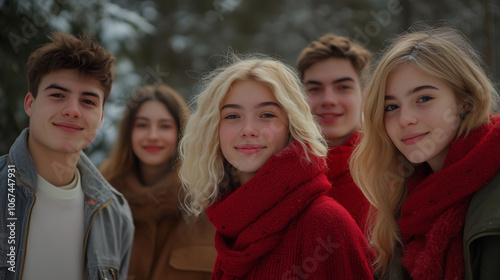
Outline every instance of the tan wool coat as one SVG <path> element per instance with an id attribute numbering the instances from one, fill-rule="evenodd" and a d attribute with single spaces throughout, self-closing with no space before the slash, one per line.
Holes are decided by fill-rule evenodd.
<path id="1" fill-rule="evenodd" d="M 114 185 L 125 197 L 129 202 L 131 208 L 135 226 L 135 232 L 129 271 L 127 279 L 140 280 L 174 280 L 178 279 L 187 280 L 201 280 L 210 279 L 217 254 L 214 245 L 215 229 L 204 214 L 198 218 L 183 216 L 179 206 L 179 195 L 180 183 L 175 170 L 168 174 L 158 183 L 152 186 L 143 186 L 135 175 L 129 175 L 120 186 Z"/>

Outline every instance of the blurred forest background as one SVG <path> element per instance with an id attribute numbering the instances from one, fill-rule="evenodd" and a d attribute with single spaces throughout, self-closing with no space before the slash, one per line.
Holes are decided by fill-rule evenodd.
<path id="1" fill-rule="evenodd" d="M 300 51 L 312 40 L 331 32 L 354 38 L 376 55 L 389 37 L 405 30 L 415 22 L 424 22 L 435 25 L 443 22 L 464 32 L 483 56 L 486 65 L 498 87 L 500 75 L 500 54 L 498 46 L 500 35 L 500 0 L 349 0 L 272 0 L 153 0 L 149 1 L 129 0 L 0 0 L 0 155 L 7 153 L 10 146 L 23 128 L 27 127 L 28 119 L 23 108 L 24 97 L 27 92 L 25 64 L 29 55 L 34 49 L 47 41 L 47 36 L 54 30 L 77 34 L 83 31 L 96 34 L 98 41 L 116 55 L 118 73 L 110 98 L 106 105 L 104 122 L 92 146 L 85 150 L 97 166 L 107 157 L 116 137 L 116 127 L 129 96 L 140 86 L 160 82 L 168 83 L 188 100 L 199 91 L 197 84 L 199 75 L 214 68 L 230 49 L 242 54 L 259 52 L 278 58 L 293 66 Z"/>

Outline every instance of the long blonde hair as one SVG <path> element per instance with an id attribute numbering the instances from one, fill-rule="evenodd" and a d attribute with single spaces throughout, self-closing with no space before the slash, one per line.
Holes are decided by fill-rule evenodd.
<path id="1" fill-rule="evenodd" d="M 458 135 L 466 135 L 472 130 L 489 121 L 489 115 L 494 105 L 493 98 L 498 95 L 484 71 L 479 57 L 465 37 L 454 29 L 442 27 L 420 31 L 412 31 L 399 35 L 384 53 L 374 71 L 366 92 L 363 108 L 364 118 L 363 137 L 350 159 L 350 170 L 355 183 L 359 186 L 372 206 L 372 219 L 368 236 L 377 253 L 376 265 L 378 273 L 383 274 L 387 271 L 389 261 L 398 243 L 401 244 L 397 222 L 400 209 L 406 197 L 406 181 L 413 174 L 414 166 L 398 151 L 389 138 L 384 125 L 384 100 L 387 79 L 390 73 L 402 65 L 412 63 L 424 71 L 447 82 L 452 88 L 458 100 L 464 103 L 467 112 L 459 128 Z"/>
<path id="2" fill-rule="evenodd" d="M 197 109 L 187 123 L 185 132 L 180 144 L 180 155 L 181 165 L 179 173 L 186 195 L 184 206 L 186 210 L 196 215 L 200 214 L 222 194 L 230 190 L 226 180 L 230 175 L 220 148 L 219 133 L 220 109 L 224 98 L 234 82 L 244 80 L 254 80 L 262 83 L 269 87 L 288 117 L 290 136 L 301 144 L 306 155 L 313 154 L 322 157 L 326 156 L 327 150 L 326 143 L 317 124 L 310 113 L 310 108 L 306 99 L 303 86 L 292 68 L 277 60 L 252 56 L 246 58 L 233 55 L 229 59 L 229 66 L 219 68 L 206 77 L 207 83 L 205 88 L 196 98 Z"/>

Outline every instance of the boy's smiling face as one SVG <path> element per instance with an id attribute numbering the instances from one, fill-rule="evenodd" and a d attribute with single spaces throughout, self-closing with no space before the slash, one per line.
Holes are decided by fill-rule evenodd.
<path id="1" fill-rule="evenodd" d="M 103 119 L 103 113 L 104 91 L 99 81 L 94 78 L 81 75 L 77 69 L 61 69 L 50 73 L 43 77 L 39 86 L 36 99 L 31 92 L 26 95 L 24 108 L 30 119 L 30 130 L 29 143 L 30 153 L 44 152 L 42 154 L 53 153 L 79 153 L 91 144 L 94 139 Z"/>

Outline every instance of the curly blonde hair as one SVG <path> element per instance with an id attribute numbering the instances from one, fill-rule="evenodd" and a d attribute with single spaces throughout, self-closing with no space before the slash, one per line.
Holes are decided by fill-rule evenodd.
<path id="1" fill-rule="evenodd" d="M 300 143 L 304 150 L 308 161 L 310 153 L 325 158 L 327 151 L 327 146 L 319 128 L 311 114 L 303 86 L 292 68 L 275 59 L 253 55 L 248 57 L 232 55 L 229 59 L 229 65 L 215 70 L 205 78 L 207 82 L 205 88 L 195 99 L 197 108 L 187 123 L 184 135 L 180 143 L 180 155 L 181 165 L 179 173 L 186 194 L 184 206 L 187 211 L 198 216 L 222 194 L 230 190 L 226 179 L 231 175 L 221 151 L 219 137 L 220 111 L 223 99 L 230 90 L 232 84 L 238 81 L 247 80 L 254 80 L 262 83 L 269 87 L 288 117 L 290 137 Z"/>

